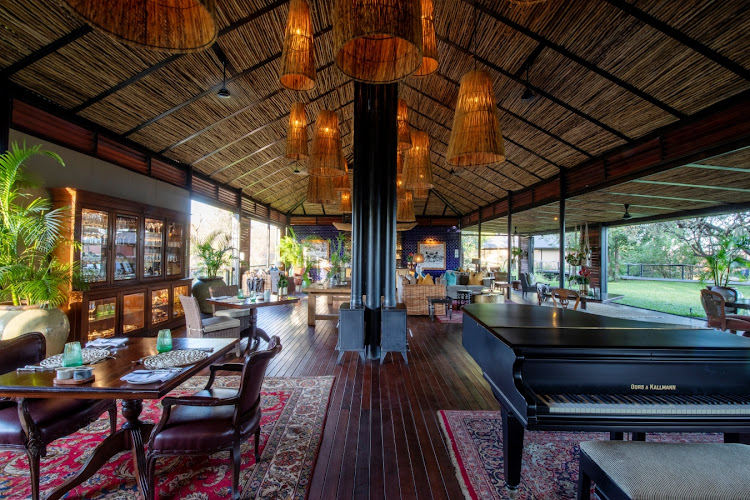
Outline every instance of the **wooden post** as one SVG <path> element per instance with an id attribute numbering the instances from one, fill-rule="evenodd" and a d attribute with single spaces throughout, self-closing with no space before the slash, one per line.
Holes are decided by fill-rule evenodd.
<path id="1" fill-rule="evenodd" d="M 508 190 L 507 195 L 508 206 L 507 223 L 507 243 L 508 249 L 507 274 L 508 278 L 507 278 L 509 285 L 512 280 L 511 270 L 512 272 L 512 231 L 511 233 L 512 225 L 512 192 Z M 508 297 L 510 297 L 510 291 L 509 289 Z"/>
<path id="2" fill-rule="evenodd" d="M 565 288 L 565 202 L 566 194 L 564 172 L 560 172 L 560 191 L 559 214 L 559 236 L 560 240 L 559 247 L 559 257 L 560 261 L 559 270 L 559 288 Z"/>

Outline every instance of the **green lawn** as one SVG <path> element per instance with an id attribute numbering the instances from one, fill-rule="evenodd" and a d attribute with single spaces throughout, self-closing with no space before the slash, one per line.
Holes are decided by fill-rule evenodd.
<path id="1" fill-rule="evenodd" d="M 620 294 L 625 296 L 616 303 L 664 312 L 683 316 L 706 317 L 700 302 L 700 289 L 705 288 L 698 283 L 682 282 L 624 280 L 615 282 L 610 281 L 608 285 L 608 293 L 613 294 Z M 745 285 L 735 287 L 746 297 L 750 297 L 750 286 Z"/>

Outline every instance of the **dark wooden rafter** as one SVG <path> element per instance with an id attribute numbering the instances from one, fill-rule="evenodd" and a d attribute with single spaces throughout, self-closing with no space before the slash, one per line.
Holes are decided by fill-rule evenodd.
<path id="1" fill-rule="evenodd" d="M 141 130 L 204 97 L 219 90 L 225 84 L 221 82 L 200 93 L 162 113 L 148 120 L 125 132 L 123 136 L 127 137 Z M 226 79 L 226 83 L 230 83 L 233 81 L 244 77 L 273 62 L 281 57 L 282 53 L 278 52 L 250 67 L 237 73 L 231 77 Z M 328 27 L 314 34 L 314 38 L 320 37 L 332 29 L 332 27 Z"/>
<path id="2" fill-rule="evenodd" d="M 726 171 L 741 172 L 750 174 L 750 168 L 731 167 L 725 166 L 718 166 L 714 165 L 693 163 L 689 163 L 684 166 L 686 167 L 711 170 Z"/>
<path id="3" fill-rule="evenodd" d="M 745 80 L 750 80 L 750 71 L 741 65 L 707 46 L 681 32 L 677 29 L 662 21 L 639 9 L 635 5 L 622 0 L 604 0 L 604 1 L 657 30 L 661 32 L 694 51 L 699 53 L 713 62 L 736 74 L 736 75 Z"/>
<path id="4" fill-rule="evenodd" d="M 6 80 L 16 73 L 32 65 L 50 54 L 90 33 L 93 29 L 88 25 L 84 25 L 42 47 L 5 68 L 0 71 L 0 80 Z"/>
<path id="5" fill-rule="evenodd" d="M 450 203 L 439 191 L 433 188 L 431 191 L 432 192 L 449 208 L 459 217 L 462 217 L 463 214 Z"/>
<path id="6" fill-rule="evenodd" d="M 478 62 L 508 78 L 520 84 L 528 87 L 538 95 L 562 107 L 568 111 L 580 117 L 623 140 L 628 141 L 632 140 L 628 136 L 595 118 L 587 114 L 575 107 L 548 93 L 542 89 L 530 83 L 526 84 L 526 80 L 511 72 L 497 66 L 488 60 L 481 57 L 475 54 L 447 38 L 437 35 L 438 40 L 446 44 L 464 54 L 474 58 Z"/>
<path id="7" fill-rule="evenodd" d="M 633 182 L 643 184 L 659 185 L 691 188 L 707 190 L 711 190 L 732 191 L 737 192 L 750 193 L 750 189 L 733 187 L 731 186 L 720 186 L 701 184 L 694 184 L 677 182 L 661 181 L 657 181 L 645 179 L 638 179 L 630 182 Z"/>
<path id="8" fill-rule="evenodd" d="M 425 216 L 430 196 L 431 196 L 431 192 L 429 191 L 428 190 L 428 195 L 424 202 L 423 213 L 422 211 L 422 216 Z"/>
<path id="9" fill-rule="evenodd" d="M 290 207 L 286 212 L 287 217 L 290 215 L 298 208 L 303 204 L 306 198 L 306 194 L 297 202 Z"/>
<path id="10" fill-rule="evenodd" d="M 506 25 L 528 37 L 540 43 L 602 77 L 646 101 L 678 118 L 683 119 L 687 117 L 685 114 L 663 102 L 648 93 L 600 68 L 594 64 L 579 56 L 571 52 L 564 47 L 553 42 L 533 31 L 483 5 L 475 0 L 461 0 L 465 3 L 472 6 L 481 12 Z"/>
<path id="11" fill-rule="evenodd" d="M 499 104 L 497 106 L 499 110 L 548 136 L 575 151 L 589 158 L 594 158 L 591 154 L 566 140 L 554 133 L 534 123 Z M 451 83 L 457 87 L 460 87 L 460 83 L 437 71 L 433 74 L 441 78 L 445 81 Z M 428 94 L 422 94 L 444 106 L 446 105 Z M 404 84 L 411 89 L 416 89 L 408 84 Z"/>
<path id="12" fill-rule="evenodd" d="M 516 72 L 515 76 L 519 78 L 523 78 L 525 83 L 525 78 L 527 67 L 529 70 L 534 63 L 545 47 L 543 43 L 537 43 L 537 45 L 529 54 L 523 63 Z"/>
<path id="13" fill-rule="evenodd" d="M 409 106 L 410 111 L 430 121 L 449 131 L 450 131 L 449 127 L 427 115 Z M 538 180 L 543 180 L 543 178 L 514 162 L 506 158 L 505 162 L 510 164 L 522 171 L 530 175 Z M 502 164 L 498 164 L 488 167 L 487 167 L 495 173 L 523 187 L 528 187 L 524 184 L 495 170 L 495 167 L 502 166 Z M 519 145 L 505 137 L 503 139 L 515 145 Z M 470 172 L 475 172 L 471 169 L 462 169 L 463 171 Z M 437 141 L 444 145 L 446 144 L 441 141 Z"/>
<path id="14" fill-rule="evenodd" d="M 261 131 L 275 123 L 289 116 L 289 112 L 284 114 L 270 120 L 260 126 L 232 141 L 223 145 L 219 148 L 208 153 L 192 162 L 191 165 L 194 165 L 233 145 Z M 337 91 L 352 80 L 347 80 L 347 81 L 320 95 L 308 102 L 307 105 L 318 101 Z M 260 151 L 260 149 L 250 155 L 234 162 L 215 171 L 210 174 L 212 176 L 217 174 Z M 335 112 L 346 106 L 346 104 L 336 109 Z M 261 150 L 265 149 L 265 145 Z"/>
<path id="15" fill-rule="evenodd" d="M 81 104 L 71 109 L 71 112 L 77 113 L 134 83 L 154 72 L 189 54 L 183 53 L 170 56 L 141 72 L 106 90 Z M 219 31 L 218 38 L 237 29 L 257 19 L 263 15 L 287 3 L 290 0 L 277 0 L 277 1 L 259 10 Z"/>

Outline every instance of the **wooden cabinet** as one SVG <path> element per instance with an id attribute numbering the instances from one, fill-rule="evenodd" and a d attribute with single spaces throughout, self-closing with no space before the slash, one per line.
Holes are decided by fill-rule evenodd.
<path id="1" fill-rule="evenodd" d="M 73 290 L 68 307 L 68 315 L 71 322 L 71 337 L 84 343 L 99 337 L 153 335 L 160 329 L 184 326 L 184 315 L 178 297 L 180 293 L 189 295 L 191 280 L 185 277 L 187 269 L 187 217 L 185 213 L 142 204 L 70 188 L 52 190 L 53 200 L 56 206 L 69 206 L 74 216 L 67 237 L 79 243 L 60 249 L 57 257 L 67 262 L 78 261 L 87 284 L 87 291 Z"/>

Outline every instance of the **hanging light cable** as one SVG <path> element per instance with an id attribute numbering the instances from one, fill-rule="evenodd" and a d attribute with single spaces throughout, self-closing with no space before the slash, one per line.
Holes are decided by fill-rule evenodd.
<path id="1" fill-rule="evenodd" d="M 223 72 L 222 87 L 217 93 L 218 97 L 223 99 L 227 99 L 231 97 L 230 93 L 226 87 L 226 72 L 228 61 L 225 59 L 223 59 L 222 64 L 223 68 Z"/>
<path id="2" fill-rule="evenodd" d="M 289 10 L 282 50 L 280 82 L 286 88 L 297 91 L 307 91 L 313 89 L 316 84 L 316 75 L 314 61 L 314 49 L 312 25 L 310 8 L 306 0 L 290 0 Z"/>

